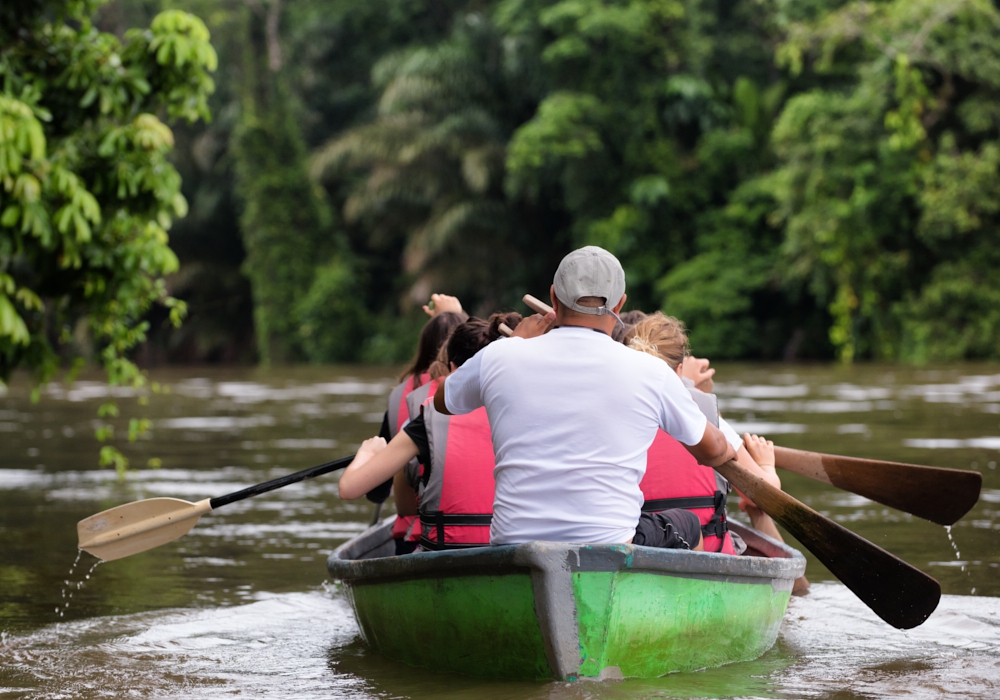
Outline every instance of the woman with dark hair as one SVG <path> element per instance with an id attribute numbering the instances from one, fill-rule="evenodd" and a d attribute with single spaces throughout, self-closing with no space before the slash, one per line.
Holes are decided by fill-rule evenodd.
<path id="1" fill-rule="evenodd" d="M 464 313 L 442 312 L 432 317 L 426 324 L 421 333 L 416 354 L 399 377 L 400 384 L 390 392 L 387 415 L 389 432 L 389 438 L 395 435 L 408 418 L 405 406 L 405 397 L 409 392 L 425 383 L 429 379 L 428 371 L 451 332 L 469 318 Z"/>
<path id="2" fill-rule="evenodd" d="M 400 384 L 391 391 L 380 435 L 390 441 L 410 419 L 407 397 L 411 392 L 425 384 L 430 378 L 428 370 L 452 331 L 468 319 L 458 299 L 452 296 L 441 294 L 432 294 L 430 303 L 422 308 L 431 317 L 422 330 L 415 355 L 399 377 Z M 398 540 L 405 537 L 419 537 L 419 528 L 414 527 L 416 515 L 415 505 L 401 493 L 399 486 L 387 481 L 373 487 L 367 495 L 370 500 L 379 504 L 388 498 L 391 486 L 395 486 L 395 505 L 399 516 L 394 527 L 393 536 Z"/>
<path id="3" fill-rule="evenodd" d="M 408 377 L 419 377 L 426 373 L 451 331 L 469 318 L 456 297 L 442 294 L 432 294 L 430 304 L 423 306 L 424 312 L 431 317 L 422 330 L 416 353 L 398 378 L 403 383 Z"/>
<path id="4" fill-rule="evenodd" d="M 432 380 L 407 397 L 414 418 L 388 443 L 381 437 L 370 438 L 363 443 L 355 459 L 341 476 L 340 497 L 349 499 L 358 497 L 374 484 L 393 475 L 397 493 L 402 494 L 406 485 L 415 490 L 421 529 L 420 543 L 426 550 L 489 545 L 489 526 L 492 515 L 494 458 L 489 424 L 484 410 L 453 418 L 434 410 L 432 398 L 438 380 Z M 472 318 L 454 329 L 446 344 L 447 371 L 453 371 L 485 346 L 501 337 L 499 327 L 502 322 L 513 329 L 521 321 L 520 313 L 495 314 L 488 320 Z M 415 457 L 422 466 L 420 473 L 407 467 Z M 397 542 L 397 553 L 413 550 Z"/>

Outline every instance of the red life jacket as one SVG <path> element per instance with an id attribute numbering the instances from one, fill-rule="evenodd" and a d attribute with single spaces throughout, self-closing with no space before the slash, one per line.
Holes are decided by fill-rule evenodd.
<path id="1" fill-rule="evenodd" d="M 434 408 L 432 400 L 428 400 L 422 408 L 429 446 L 430 464 L 424 465 L 419 496 L 419 506 L 422 547 L 432 550 L 453 549 L 489 545 L 495 485 L 493 472 L 495 464 L 491 432 L 485 408 L 480 408 L 468 414 L 452 416 L 443 415 Z"/>
<path id="2" fill-rule="evenodd" d="M 408 376 L 406 380 L 391 391 L 388 400 L 388 422 L 390 433 L 390 439 L 395 436 L 410 417 L 409 405 L 406 398 L 415 388 L 424 386 L 431 380 L 428 372 L 420 375 L 418 379 L 413 375 Z"/>
<path id="3" fill-rule="evenodd" d="M 647 454 L 647 468 L 640 485 L 645 501 L 641 510 L 648 512 L 657 512 L 674 508 L 685 508 L 697 515 L 701 523 L 705 551 L 732 554 L 736 553 L 731 536 L 728 531 L 725 507 L 729 485 L 711 468 L 700 465 L 690 453 L 677 441 L 660 429 Z"/>
<path id="4" fill-rule="evenodd" d="M 406 398 L 415 390 L 415 384 L 419 383 L 418 389 L 426 386 L 430 379 L 429 374 L 425 373 L 416 378 L 412 374 L 402 383 L 393 389 L 389 396 L 387 409 L 390 438 L 395 436 L 410 417 L 409 405 Z M 419 523 L 415 523 L 416 516 L 398 516 L 393 525 L 393 539 L 403 539 L 409 530 L 410 536 L 407 541 L 415 541 L 419 539 Z"/>

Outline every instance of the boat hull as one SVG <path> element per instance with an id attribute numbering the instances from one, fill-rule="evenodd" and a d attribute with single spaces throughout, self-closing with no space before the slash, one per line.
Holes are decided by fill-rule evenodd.
<path id="1" fill-rule="evenodd" d="M 433 670 L 494 678 L 553 679 L 651 677 L 757 658 L 774 644 L 794 580 L 804 572 L 805 561 L 799 553 L 752 530 L 734 525 L 760 556 L 733 556 L 621 545 L 585 545 L 542 542 L 391 557 L 391 519 L 373 527 L 332 553 L 327 564 L 331 575 L 343 583 L 367 645 L 386 657 Z"/>

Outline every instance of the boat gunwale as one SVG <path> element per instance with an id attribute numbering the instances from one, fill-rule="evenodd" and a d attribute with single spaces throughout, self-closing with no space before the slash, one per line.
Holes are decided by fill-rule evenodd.
<path id="1" fill-rule="evenodd" d="M 354 559 L 359 543 L 377 541 L 389 534 L 394 516 L 390 516 L 340 546 L 329 555 L 327 568 L 333 578 L 352 584 L 378 583 L 419 578 L 447 578 L 464 576 L 526 574 L 536 569 L 541 558 L 558 561 L 573 573 L 623 571 L 728 581 L 733 583 L 764 584 L 791 581 L 803 574 L 806 561 L 800 552 L 753 529 L 731 522 L 732 529 L 748 540 L 752 547 L 769 556 L 744 556 L 683 550 L 660 549 L 628 544 L 585 544 L 541 542 L 416 553 L 400 556 Z"/>

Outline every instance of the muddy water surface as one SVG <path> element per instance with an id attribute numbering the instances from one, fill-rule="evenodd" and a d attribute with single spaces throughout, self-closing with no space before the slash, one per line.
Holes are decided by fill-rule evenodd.
<path id="1" fill-rule="evenodd" d="M 317 368 L 286 370 L 194 370 L 153 372 L 153 377 L 172 388 L 143 408 L 123 391 L 119 435 L 130 415 L 146 415 L 155 421 L 150 436 L 125 450 L 135 465 L 159 457 L 162 468 L 138 470 L 122 484 L 111 471 L 97 469 L 93 424 L 108 390 L 96 380 L 49 386 L 32 405 L 26 381 L 15 381 L 0 398 L 0 698 L 196 697 L 353 698 L 495 698 L 768 697 L 783 698 L 1000 698 L 1000 365 L 971 365 L 919 370 L 870 365 L 852 368 L 720 365 L 718 391 L 724 415 L 744 429 L 760 432 L 789 447 L 982 471 L 985 480 L 981 502 L 950 531 L 851 495 L 789 475 L 783 477 L 786 491 L 938 578 L 947 594 L 935 615 L 920 628 L 904 633 L 885 626 L 811 558 L 808 573 L 815 584 L 809 596 L 793 600 L 776 646 L 758 661 L 655 680 L 602 683 L 498 683 L 415 670 L 383 659 L 364 648 L 344 597 L 326 576 L 324 558 L 333 548 L 363 529 L 374 513 L 370 503 L 339 501 L 334 477 L 325 477 L 235 504 L 207 516 L 185 538 L 150 552 L 98 566 L 86 553 L 75 564 L 75 521 L 116 504 L 157 495 L 199 500 L 351 453 L 361 440 L 377 431 L 392 376 L 381 368 Z"/>

